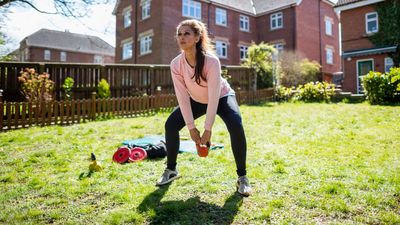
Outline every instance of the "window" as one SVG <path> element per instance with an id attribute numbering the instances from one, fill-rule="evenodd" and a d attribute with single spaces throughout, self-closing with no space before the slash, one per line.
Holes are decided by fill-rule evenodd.
<path id="1" fill-rule="evenodd" d="M 216 41 L 216 50 L 218 57 L 223 58 L 227 58 L 227 43 L 222 41 Z"/>
<path id="2" fill-rule="evenodd" d="M 65 62 L 66 60 L 67 55 L 66 52 L 62 52 L 64 51 L 60 52 L 60 61 L 61 61 Z"/>
<path id="3" fill-rule="evenodd" d="M 127 9 L 125 9 L 123 13 L 123 24 L 124 28 L 126 28 L 130 26 L 131 24 L 131 9 L 129 8 Z"/>
<path id="4" fill-rule="evenodd" d="M 249 18 L 248 16 L 240 15 L 240 30 L 243 31 L 249 31 Z"/>
<path id="5" fill-rule="evenodd" d="M 140 40 L 140 55 L 148 54 L 152 52 L 151 48 L 152 46 L 152 36 L 148 35 L 148 36 L 141 37 Z"/>
<path id="6" fill-rule="evenodd" d="M 248 46 L 240 46 L 240 60 L 245 60 L 247 57 Z"/>
<path id="7" fill-rule="evenodd" d="M 44 53 L 44 60 L 50 60 L 51 58 L 51 54 L 50 50 L 45 50 Z"/>
<path id="8" fill-rule="evenodd" d="M 127 42 L 123 43 L 122 52 L 122 58 L 123 60 L 127 59 L 132 58 L 132 41 Z"/>
<path id="9" fill-rule="evenodd" d="M 386 57 L 385 60 L 385 72 L 390 72 L 390 70 L 394 65 L 393 59 L 389 57 Z"/>
<path id="10" fill-rule="evenodd" d="M 270 23 L 271 27 L 271 30 L 281 28 L 283 28 L 283 13 L 281 12 L 273 14 L 270 17 L 271 25 Z"/>
<path id="11" fill-rule="evenodd" d="M 183 16 L 188 17 L 194 18 L 197 19 L 201 19 L 201 3 L 196 1 L 190 0 L 182 0 L 183 2 L 182 12 Z"/>
<path id="12" fill-rule="evenodd" d="M 333 64 L 333 49 L 331 48 L 326 48 L 326 63 L 329 64 Z"/>
<path id="13" fill-rule="evenodd" d="M 142 20 L 143 20 L 150 17 L 151 1 L 149 0 L 145 0 L 141 2 L 142 6 Z"/>
<path id="14" fill-rule="evenodd" d="M 218 8 L 216 8 L 216 24 L 219 25 L 226 26 L 227 24 L 227 14 L 226 10 Z"/>
<path id="15" fill-rule="evenodd" d="M 281 53 L 284 49 L 284 44 L 282 43 L 277 43 L 273 45 L 274 47 L 278 52 L 279 53 Z"/>
<path id="16" fill-rule="evenodd" d="M 100 55 L 95 55 L 94 58 L 94 63 L 98 64 L 102 64 L 103 62 L 103 57 Z"/>
<path id="17" fill-rule="evenodd" d="M 333 23 L 331 19 L 325 19 L 325 31 L 326 35 L 328 35 L 332 36 L 333 34 L 332 29 Z"/>
<path id="18" fill-rule="evenodd" d="M 373 13 L 368 13 L 365 15 L 366 23 L 366 32 L 367 34 L 374 33 L 378 32 L 378 14 L 375 12 L 371 12 Z"/>
<path id="19" fill-rule="evenodd" d="M 26 60 L 27 62 L 29 59 L 29 50 L 30 49 L 26 48 L 25 47 L 24 54 L 22 54 L 23 59 L 21 60 L 24 61 Z"/>

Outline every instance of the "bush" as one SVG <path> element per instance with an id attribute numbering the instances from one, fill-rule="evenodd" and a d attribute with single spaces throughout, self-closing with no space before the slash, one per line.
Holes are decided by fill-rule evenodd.
<path id="1" fill-rule="evenodd" d="M 294 90 L 293 92 L 294 86 L 293 88 L 281 86 L 280 85 L 276 87 L 275 92 L 275 97 L 276 101 L 281 102 L 283 102 L 291 100 L 294 95 Z"/>
<path id="2" fill-rule="evenodd" d="M 389 73 L 383 73 L 370 71 L 367 75 L 363 77 L 363 82 L 364 88 L 366 92 L 367 100 L 372 104 L 383 104 L 400 103 L 400 68 L 392 68 Z"/>
<path id="3" fill-rule="evenodd" d="M 301 85 L 297 87 L 297 94 L 296 96 L 298 100 L 306 102 L 329 102 L 334 95 L 335 93 L 335 89 L 333 84 L 330 84 L 326 82 L 311 82 L 304 85 Z"/>
<path id="4" fill-rule="evenodd" d="M 21 72 L 21 76 L 18 77 L 18 79 L 21 84 L 21 91 L 22 93 L 28 101 L 38 102 L 45 101 L 49 101 L 53 99 L 54 82 L 50 80 L 50 75 L 46 73 L 40 74 L 36 73 L 35 69 L 31 68 L 28 68 Z"/>
<path id="5" fill-rule="evenodd" d="M 320 69 L 321 67 L 318 62 L 309 60 L 298 54 L 293 52 L 283 52 L 280 58 L 279 63 L 278 74 L 279 84 L 284 85 L 282 86 L 289 87 L 296 86 L 305 84 L 312 81 L 317 81 L 320 73 Z"/>
<path id="6" fill-rule="evenodd" d="M 111 96 L 110 89 L 110 87 L 108 83 L 105 79 L 101 79 L 101 80 L 98 85 L 97 90 L 97 97 L 100 98 L 107 98 Z"/>
<path id="7" fill-rule="evenodd" d="M 62 86 L 63 89 L 65 93 L 65 99 L 66 99 L 70 100 L 72 97 L 72 90 L 74 83 L 74 79 L 70 77 L 67 77 L 64 81 L 63 85 Z"/>

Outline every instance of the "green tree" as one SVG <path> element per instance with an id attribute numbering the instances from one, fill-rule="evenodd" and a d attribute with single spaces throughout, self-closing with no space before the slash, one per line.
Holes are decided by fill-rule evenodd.
<path id="1" fill-rule="evenodd" d="M 276 50 L 273 46 L 261 42 L 259 45 L 253 43 L 248 49 L 247 56 L 246 60 L 242 64 L 242 65 L 255 69 L 257 76 L 257 88 L 264 88 L 273 86 L 273 70 L 272 57 Z"/>
<path id="2" fill-rule="evenodd" d="M 379 16 L 379 31 L 375 34 L 369 37 L 372 43 L 378 47 L 393 46 L 397 46 L 396 52 L 388 54 L 393 60 L 395 65 L 400 65 L 400 22 L 400 0 L 388 0 L 378 4 L 376 10 Z"/>
<path id="3" fill-rule="evenodd" d="M 0 0 L 0 9 L 5 7 L 9 7 L 13 5 L 25 6 L 30 7 L 41 13 L 50 14 L 58 14 L 69 17 L 82 17 L 88 14 L 89 6 L 99 4 L 104 4 L 110 2 L 110 0 L 84 0 L 80 1 L 68 0 L 53 0 L 53 11 L 49 11 L 43 10 L 38 7 L 37 1 L 33 0 Z"/>

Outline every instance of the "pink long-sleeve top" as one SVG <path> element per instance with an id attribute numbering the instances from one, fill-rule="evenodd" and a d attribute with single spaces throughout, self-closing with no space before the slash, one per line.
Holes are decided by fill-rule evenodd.
<path id="1" fill-rule="evenodd" d="M 195 69 L 190 66 L 185 57 L 185 53 L 183 52 L 173 59 L 170 65 L 171 69 L 171 73 L 176 95 L 184 120 L 188 129 L 194 129 L 195 125 L 190 102 L 190 98 L 197 102 L 204 104 L 207 104 L 206 118 L 204 126 L 205 130 L 211 130 L 216 116 L 219 100 L 222 97 L 234 92 L 226 80 L 221 75 L 221 68 L 219 59 L 215 56 L 211 54 L 206 54 L 203 70 L 203 74 L 207 80 L 205 81 L 201 79 L 200 85 L 198 85 L 193 77 Z"/>

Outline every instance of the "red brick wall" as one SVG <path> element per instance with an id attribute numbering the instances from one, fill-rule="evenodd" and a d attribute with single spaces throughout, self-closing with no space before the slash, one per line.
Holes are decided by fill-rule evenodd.
<path id="1" fill-rule="evenodd" d="M 31 62 L 61 62 L 60 57 L 60 52 L 64 50 L 52 49 L 48 49 L 51 51 L 50 60 L 45 60 L 44 57 L 44 52 L 46 48 L 34 47 L 30 47 L 29 50 L 29 59 L 27 59 Z M 94 63 L 94 54 L 90 54 L 78 52 L 63 51 L 66 52 L 66 62 L 75 63 Z M 104 64 L 105 63 L 114 63 L 114 57 L 106 55 L 103 55 Z"/>
<path id="2" fill-rule="evenodd" d="M 121 41 L 130 37 L 134 37 L 135 31 L 135 15 L 136 13 L 135 2 L 139 0 L 133 0 L 134 4 L 131 4 L 131 1 L 125 1 L 121 0 L 118 8 L 116 12 L 116 33 L 115 54 L 115 62 L 118 63 L 134 63 L 135 59 L 135 54 L 132 55 L 134 56 L 130 59 L 122 60 L 122 48 Z M 130 26 L 126 28 L 123 27 L 123 9 L 131 5 L 132 6 L 131 17 L 131 26 Z M 135 49 L 136 45 L 134 44 L 133 48 Z"/>
<path id="3" fill-rule="evenodd" d="M 357 93 L 357 61 L 360 60 L 369 59 L 373 59 L 374 61 L 374 71 L 383 73 L 385 69 L 385 65 L 384 61 L 385 57 L 389 57 L 385 54 L 381 54 L 382 55 L 359 56 L 361 57 L 351 57 L 350 60 L 344 59 L 344 69 L 345 67 L 343 84 L 342 86 L 343 90 L 348 91 L 355 93 Z"/>
<path id="4" fill-rule="evenodd" d="M 295 12 L 295 8 L 292 7 L 278 11 L 258 17 L 257 20 L 258 42 L 264 41 L 265 42 L 273 42 L 279 40 L 284 40 L 285 44 L 284 46 L 284 50 L 294 50 L 295 46 L 294 35 L 295 28 L 294 24 Z M 283 12 L 283 28 L 274 30 L 270 29 L 270 15 L 278 12 Z"/>
<path id="5" fill-rule="evenodd" d="M 369 40 L 366 34 L 365 25 L 365 14 L 367 13 L 376 11 L 373 5 L 369 5 L 349 10 L 342 11 L 340 15 L 341 24 L 342 32 L 342 51 L 346 52 L 347 51 L 355 50 L 360 49 L 370 48 L 375 47 Z"/>
<path id="6" fill-rule="evenodd" d="M 322 69 L 321 69 L 324 74 L 332 74 L 341 71 L 341 61 L 339 45 L 339 19 L 337 15 L 334 11 L 331 5 L 321 1 L 321 14 L 320 18 L 321 24 L 321 30 L 322 52 Z M 326 53 L 325 49 L 328 45 L 333 47 L 333 64 L 326 64 Z M 332 36 L 326 34 L 325 17 L 329 17 L 333 20 L 332 29 Z"/>

